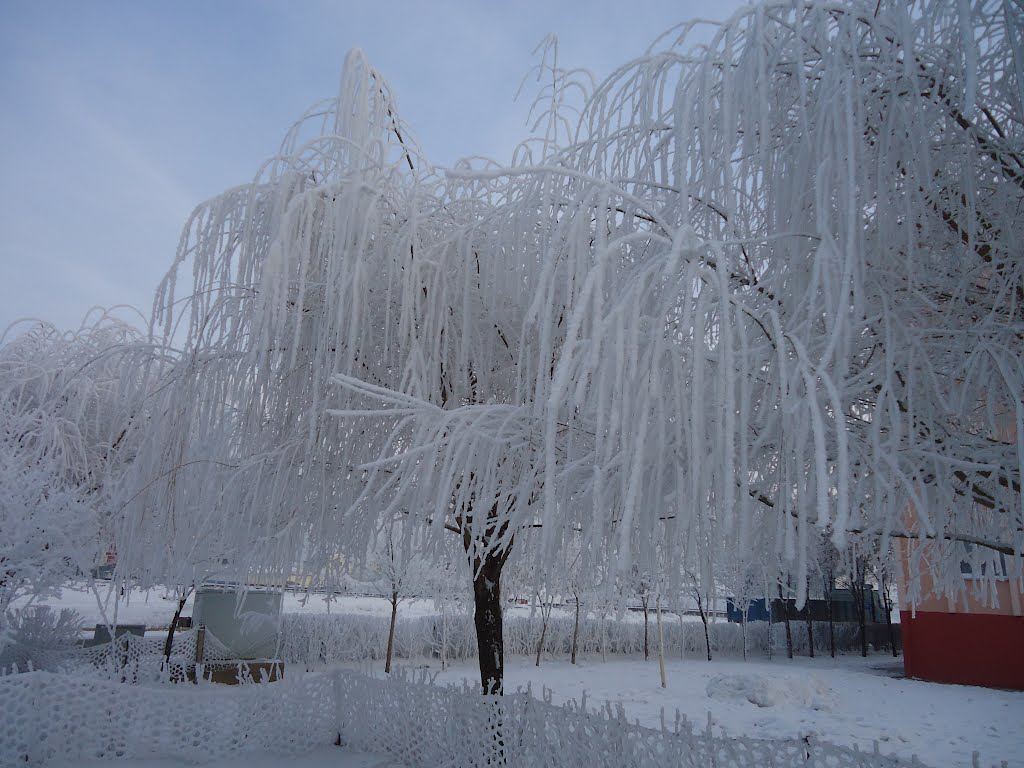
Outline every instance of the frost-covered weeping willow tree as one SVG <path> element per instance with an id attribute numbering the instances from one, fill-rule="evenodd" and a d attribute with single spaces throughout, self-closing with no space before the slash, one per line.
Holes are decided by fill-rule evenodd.
<path id="1" fill-rule="evenodd" d="M 111 315 L 91 314 L 76 332 L 62 333 L 44 322 L 22 323 L 11 327 L 0 339 L 0 569 L 0 632 L 11 602 L 26 595 L 36 597 L 79 573 L 88 573 L 113 542 L 109 513 L 122 475 L 134 456 L 133 425 L 139 412 L 140 370 L 131 355 L 141 352 L 142 333 Z"/>
<path id="2" fill-rule="evenodd" d="M 440 173 L 419 154 L 382 78 L 355 52 L 346 62 L 339 95 L 305 115 L 254 181 L 197 208 L 159 299 L 155 322 L 187 339 L 161 425 L 138 469 L 150 481 L 131 508 L 153 520 L 192 521 L 241 565 L 313 566 L 341 553 L 358 560 L 380 529 L 396 518 L 413 522 L 427 551 L 456 535 L 473 568 L 482 682 L 486 688 L 502 679 L 500 577 L 519 535 L 539 579 L 559 561 L 571 539 L 576 563 L 649 571 L 677 589 L 681 564 L 713 571 L 716 553 L 766 542 L 802 586 L 810 548 L 826 530 L 841 547 L 853 537 L 926 541 L 948 550 L 953 573 L 961 557 L 1008 555 L 1018 576 L 1024 540 L 1020 491 L 1022 398 L 1024 140 L 1019 10 L 1011 3 L 770 3 L 743 11 L 718 28 L 711 43 L 691 49 L 683 26 L 592 90 L 548 62 L 541 139 L 524 145 L 511 167 L 467 163 Z M 186 264 L 192 275 L 179 302 L 178 274 Z"/>

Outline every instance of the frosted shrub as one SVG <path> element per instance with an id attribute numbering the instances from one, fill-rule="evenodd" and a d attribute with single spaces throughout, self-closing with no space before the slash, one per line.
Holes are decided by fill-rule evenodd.
<path id="1" fill-rule="evenodd" d="M 7 640 L 6 647 L 0 647 L 0 669 L 9 669 L 13 664 L 24 670 L 30 663 L 33 667 L 42 669 L 57 666 L 66 653 L 77 645 L 84 622 L 81 615 L 73 609 L 63 608 L 58 612 L 47 606 L 31 606 L 9 613 L 6 630 Z"/>
<path id="2" fill-rule="evenodd" d="M 48 606 L 32 606 L 14 613 L 11 623 L 11 641 L 22 645 L 50 650 L 66 650 L 76 645 L 83 626 L 83 618 L 75 609 L 63 608 L 57 611 Z"/>

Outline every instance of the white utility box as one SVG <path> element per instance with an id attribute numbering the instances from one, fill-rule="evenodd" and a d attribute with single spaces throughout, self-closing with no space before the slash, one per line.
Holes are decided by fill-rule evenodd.
<path id="1" fill-rule="evenodd" d="M 209 633 L 226 646 L 233 659 L 267 659 L 275 657 L 277 649 L 277 633 L 282 606 L 283 592 L 259 587 L 247 587 L 243 585 L 219 585 L 205 585 L 197 589 L 194 602 L 192 622 L 193 627 L 204 625 Z"/>

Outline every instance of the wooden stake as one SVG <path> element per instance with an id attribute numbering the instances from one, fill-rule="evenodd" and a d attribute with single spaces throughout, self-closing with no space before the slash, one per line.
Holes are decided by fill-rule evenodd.
<path id="1" fill-rule="evenodd" d="M 206 630 L 205 625 L 200 625 L 197 630 L 196 644 L 195 665 L 196 669 L 195 673 L 196 683 L 203 677 L 204 669 L 205 636 Z"/>

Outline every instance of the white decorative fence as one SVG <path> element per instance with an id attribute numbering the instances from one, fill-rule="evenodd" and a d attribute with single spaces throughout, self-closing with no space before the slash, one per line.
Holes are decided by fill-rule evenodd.
<path id="1" fill-rule="evenodd" d="M 318 744 L 329 743 L 337 733 L 332 681 L 325 676 L 303 678 L 297 685 L 266 684 L 231 688 L 210 683 L 148 686 L 60 673 L 34 672 L 0 677 L 0 764 L 3 768 L 90 759 L 177 757 L 203 763 L 239 753 L 298 753 Z"/>
<path id="2" fill-rule="evenodd" d="M 322 664 L 382 659 L 386 653 L 389 616 L 357 614 L 283 614 L 278 657 L 285 662 L 310 667 Z M 30 647 L 8 646 L 0 653 L 0 675 L 14 664 L 23 671 L 31 663 L 36 670 L 70 670 L 82 668 L 106 668 L 119 679 L 128 673 L 131 681 L 154 680 L 166 677 L 161 667 L 164 638 L 150 634 L 147 638 L 123 634 L 113 644 L 57 651 Z M 445 616 L 399 617 L 396 625 L 395 656 L 404 659 L 441 658 L 464 660 L 476 658 L 477 644 L 473 617 L 466 612 Z M 642 622 L 589 619 L 581 620 L 577 652 L 584 656 L 644 653 L 644 630 Z M 666 658 L 705 658 L 704 624 L 693 621 L 680 622 L 666 617 L 663 622 Z M 507 655 L 535 655 L 541 632 L 540 617 L 506 616 L 503 622 L 505 649 Z M 714 656 L 742 657 L 744 644 L 742 626 L 720 620 L 708 627 Z M 552 615 L 546 631 L 543 653 L 548 657 L 568 656 L 572 645 L 573 619 Z M 195 659 L 196 631 L 177 631 L 171 659 L 172 672 L 178 672 Z M 769 646 L 769 624 L 755 621 L 747 626 L 747 655 L 766 657 Z M 859 650 L 858 627 L 847 624 L 835 625 L 836 642 L 840 651 Z M 806 656 L 809 646 L 805 623 L 792 623 L 794 654 Z M 815 652 L 826 656 L 829 652 L 828 623 L 814 623 Z M 230 658 L 227 650 L 208 632 L 204 656 L 207 661 Z M 773 654 L 785 654 L 785 626 L 775 623 L 770 633 Z M 649 649 L 652 656 L 657 656 L 657 631 L 653 616 L 649 628 Z"/>
<path id="3" fill-rule="evenodd" d="M 471 690 L 444 689 L 406 679 L 378 680 L 341 669 L 317 674 L 293 674 L 283 682 L 224 687 L 211 684 L 134 685 L 81 675 L 35 672 L 0 677 L 0 764 L 3 768 L 90 759 L 177 757 L 204 763 L 244 753 L 296 754 L 337 740 L 363 751 L 386 753 L 409 768 L 489 766 L 583 768 L 610 766 L 629 768 L 746 768 L 763 767 L 895 768 L 921 764 L 810 740 L 759 740 L 714 733 L 681 720 L 657 730 L 627 723 L 621 711 L 588 712 L 575 702 L 560 707 L 525 693 L 486 698 Z"/>
<path id="4" fill-rule="evenodd" d="M 484 698 L 473 689 L 453 690 L 402 681 L 383 681 L 350 673 L 338 676 L 337 701 L 343 741 L 362 750 L 388 752 L 410 768 L 441 766 L 448 768 L 504 765 L 529 768 L 790 768 L 817 766 L 848 768 L 922 766 L 918 763 L 811 740 L 761 740 L 713 733 L 711 727 L 696 730 L 685 718 L 656 730 L 629 723 L 621 708 L 590 712 L 574 701 L 560 707 L 526 693 Z"/>
<path id="5" fill-rule="evenodd" d="M 309 665 L 383 658 L 387 645 L 389 617 L 351 614 L 310 615 L 306 614 L 284 614 L 280 657 L 287 662 Z M 403 617 L 400 612 L 396 627 L 395 656 L 407 659 L 441 657 L 443 646 L 445 658 L 456 660 L 475 658 L 477 653 L 475 630 L 471 614 L 462 613 L 446 616 Z M 603 654 L 640 654 L 644 649 L 643 622 L 590 619 L 580 621 L 579 654 L 595 657 Z M 703 622 L 680 621 L 665 616 L 663 622 L 666 657 L 705 658 L 706 652 Z M 503 622 L 506 655 L 534 655 L 541 635 L 540 617 L 506 616 Z M 743 630 L 739 624 L 719 621 L 708 626 L 713 655 L 737 658 L 743 655 Z M 550 656 L 565 656 L 570 652 L 573 630 L 573 619 L 553 616 L 548 622 L 543 652 Z M 748 623 L 746 643 L 748 656 L 767 656 L 769 644 L 769 625 L 765 622 Z M 835 629 L 837 647 L 842 651 L 859 650 L 859 630 L 856 625 L 836 624 Z M 809 645 L 805 622 L 792 622 L 794 654 L 807 655 Z M 816 623 L 813 628 L 816 654 L 829 654 L 828 623 Z M 772 652 L 778 654 L 786 653 L 784 624 L 771 625 Z M 657 631 L 653 614 L 649 626 L 649 651 L 657 656 Z"/>
<path id="6" fill-rule="evenodd" d="M 164 637 L 142 637 L 130 634 L 120 635 L 111 642 L 87 647 L 78 647 L 56 650 L 18 645 L 7 645 L 0 653 L 0 676 L 11 670 L 56 671 L 93 677 L 105 677 L 114 681 L 134 683 L 141 682 L 157 683 L 184 677 L 186 668 L 196 663 L 198 632 L 193 630 L 175 632 L 169 663 L 164 654 L 166 641 Z M 217 638 L 207 632 L 204 639 L 203 660 L 210 663 L 230 661 L 233 657 Z"/>

